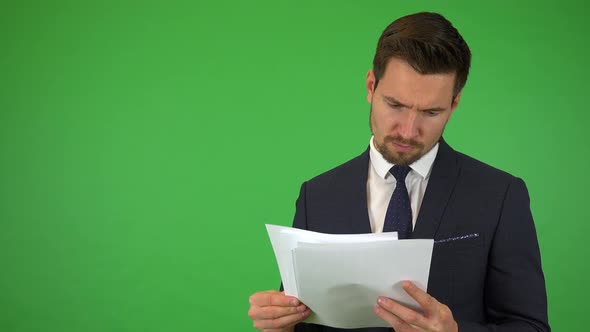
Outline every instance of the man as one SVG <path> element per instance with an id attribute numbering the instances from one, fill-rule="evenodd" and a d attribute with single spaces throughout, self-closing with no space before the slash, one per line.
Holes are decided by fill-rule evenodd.
<path id="1" fill-rule="evenodd" d="M 442 137 L 445 126 L 459 103 L 468 74 L 471 56 L 468 46 L 452 24 L 439 14 L 419 13 L 400 18 L 388 26 L 379 39 L 373 65 L 366 78 L 367 98 L 371 105 L 370 124 L 373 135 L 368 150 L 358 157 L 303 184 L 297 201 L 294 227 L 334 234 L 398 231 L 401 238 L 426 238 L 435 239 L 427 293 L 408 281 L 403 282 L 404 290 L 422 306 L 422 312 L 417 312 L 385 297 L 376 298 L 374 312 L 396 331 L 549 331 L 545 286 L 536 234 L 530 210 L 528 193 L 523 181 L 453 150 Z M 262 331 L 338 331 L 334 328 L 302 323 L 311 311 L 297 299 L 276 291 L 254 293 L 250 298 L 250 316 L 256 328 Z M 372 328 L 357 331 L 382 331 L 387 329 Z"/>

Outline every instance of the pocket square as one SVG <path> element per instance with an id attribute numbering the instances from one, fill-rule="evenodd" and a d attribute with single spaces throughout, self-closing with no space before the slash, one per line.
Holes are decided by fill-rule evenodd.
<path id="1" fill-rule="evenodd" d="M 434 241 L 434 244 L 438 244 L 443 243 L 454 241 L 467 239 L 472 238 L 479 237 L 479 233 L 473 233 L 469 234 L 453 237 Z"/>

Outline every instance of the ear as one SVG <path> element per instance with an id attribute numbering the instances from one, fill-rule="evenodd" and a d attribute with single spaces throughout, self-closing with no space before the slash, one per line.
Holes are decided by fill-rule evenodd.
<path id="1" fill-rule="evenodd" d="M 374 93 L 375 79 L 374 73 L 372 69 L 370 69 L 367 74 L 366 79 L 367 100 L 370 104 L 372 101 Z"/>
<path id="2" fill-rule="evenodd" d="M 451 109 L 451 114 L 452 114 L 459 104 L 462 95 L 462 91 L 460 91 L 455 97 L 452 102 Z"/>

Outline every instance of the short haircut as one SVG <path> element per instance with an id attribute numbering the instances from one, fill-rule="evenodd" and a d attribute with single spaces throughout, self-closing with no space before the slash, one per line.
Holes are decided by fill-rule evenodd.
<path id="1" fill-rule="evenodd" d="M 375 88 L 385 72 L 388 62 L 394 57 L 405 61 L 421 74 L 455 73 L 456 75 L 453 98 L 457 96 L 466 84 L 471 60 L 471 53 L 467 44 L 454 26 L 445 17 L 436 13 L 422 12 L 399 18 L 390 24 L 383 32 L 379 39 L 373 63 L 373 69 L 376 81 Z"/>

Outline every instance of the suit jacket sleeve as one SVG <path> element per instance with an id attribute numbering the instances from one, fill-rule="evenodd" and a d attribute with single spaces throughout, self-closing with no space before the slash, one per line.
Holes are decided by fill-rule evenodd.
<path id="1" fill-rule="evenodd" d="M 459 331 L 479 332 L 480 331 L 513 332 L 536 331 L 550 331 L 547 315 L 547 304 L 544 278 L 541 266 L 540 254 L 533 219 L 531 214 L 529 197 L 527 189 L 523 181 L 518 178 L 514 178 L 506 193 L 500 217 L 490 250 L 485 287 L 485 299 L 487 320 L 494 323 L 484 324 L 465 321 L 458 321 Z"/>
<path id="2" fill-rule="evenodd" d="M 306 187 L 307 182 L 304 182 L 301 187 L 299 195 L 296 201 L 296 209 L 293 223 L 293 227 L 295 228 L 307 230 L 306 211 L 306 199 L 305 195 Z"/>

